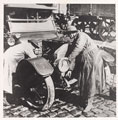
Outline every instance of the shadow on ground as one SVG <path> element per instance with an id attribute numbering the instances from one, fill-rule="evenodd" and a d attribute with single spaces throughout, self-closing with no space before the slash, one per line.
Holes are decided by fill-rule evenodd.
<path id="1" fill-rule="evenodd" d="M 56 98 L 61 99 L 59 100 L 63 101 L 67 103 L 70 103 L 78 107 L 81 106 L 79 107 L 84 107 L 84 105 L 82 101 L 81 100 L 80 96 L 75 94 L 68 91 L 60 90 L 56 90 Z"/>

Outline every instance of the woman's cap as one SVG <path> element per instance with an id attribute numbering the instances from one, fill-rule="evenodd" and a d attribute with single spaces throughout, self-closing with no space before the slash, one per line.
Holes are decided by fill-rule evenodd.
<path id="1" fill-rule="evenodd" d="M 74 33 L 78 31 L 75 26 L 68 26 L 66 31 L 63 32 L 65 33 Z"/>

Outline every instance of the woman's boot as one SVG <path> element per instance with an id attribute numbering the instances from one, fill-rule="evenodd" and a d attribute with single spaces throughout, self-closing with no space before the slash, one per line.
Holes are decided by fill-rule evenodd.
<path id="1" fill-rule="evenodd" d="M 88 99 L 88 103 L 83 112 L 87 112 L 91 110 L 93 107 L 93 97 Z"/>

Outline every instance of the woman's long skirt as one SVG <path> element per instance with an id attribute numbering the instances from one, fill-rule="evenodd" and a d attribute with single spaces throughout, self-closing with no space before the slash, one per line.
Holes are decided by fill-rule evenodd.
<path id="1" fill-rule="evenodd" d="M 9 58 L 5 56 L 4 59 L 3 63 L 4 61 L 3 65 L 4 63 L 3 68 L 3 74 L 4 82 L 3 80 L 4 87 L 3 85 L 4 88 L 2 89 L 8 93 L 12 94 L 13 92 L 12 88 L 13 80 L 12 82 L 13 78 L 12 74 L 15 73 L 16 69 L 16 67 L 18 63 L 15 59 L 11 58 Z"/>
<path id="2" fill-rule="evenodd" d="M 98 49 L 94 49 L 92 50 L 86 50 L 82 53 L 81 58 L 79 61 L 78 65 L 79 67 L 78 66 L 79 72 L 79 76 L 80 96 L 85 100 L 90 99 L 88 98 L 95 96 L 93 95 L 99 94 L 104 90 L 105 86 L 105 80 L 106 82 L 105 78 L 104 63 L 102 58 L 100 54 L 100 50 Z"/>

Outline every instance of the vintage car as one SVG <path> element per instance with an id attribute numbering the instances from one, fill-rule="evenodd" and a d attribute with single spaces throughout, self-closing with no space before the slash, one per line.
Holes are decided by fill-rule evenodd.
<path id="1" fill-rule="evenodd" d="M 55 41 L 59 40 L 60 36 L 59 38 L 56 27 L 54 21 L 53 17 L 52 12 L 55 8 L 52 5 L 48 4 L 47 5 L 43 4 L 5 4 L 4 7 L 4 51 L 9 47 L 13 46 L 16 42 L 14 38 L 14 34 L 18 39 L 20 36 L 20 42 L 22 42 L 26 40 L 36 40 L 40 43 L 39 46 L 41 52 L 42 50 L 42 42 L 45 41 L 55 40 Z M 15 80 L 13 76 L 14 81 L 17 80 L 14 84 L 13 91 L 14 89 L 14 95 L 18 95 L 20 96 L 24 95 L 24 101 L 31 107 L 33 107 L 37 109 L 47 109 L 53 104 L 55 96 L 55 91 L 53 81 L 51 75 L 53 72 L 53 68 L 49 62 L 44 58 L 42 57 L 38 57 L 40 58 L 28 59 L 22 60 L 18 65 L 16 71 L 15 78 Z M 20 89 L 17 87 L 15 87 L 17 84 L 20 85 Z M 22 90 L 24 91 L 20 93 L 16 91 L 22 91 Z"/>
<path id="2" fill-rule="evenodd" d="M 38 43 L 40 50 L 40 55 L 43 57 L 39 57 L 32 59 L 27 58 L 25 59 L 20 61 L 16 69 L 16 72 L 13 77 L 14 85 L 13 89 L 15 97 L 18 96 L 16 97 L 24 98 L 23 100 L 27 105 L 36 109 L 44 110 L 50 108 L 54 101 L 55 97 L 55 88 L 54 81 L 55 81 L 52 77 L 53 71 L 54 71 L 51 63 L 54 62 L 52 57 L 55 50 L 63 44 L 63 42 L 67 42 L 70 38 L 65 38 L 63 34 L 58 32 L 52 12 L 56 8 L 52 6 L 54 5 L 52 4 L 5 4 L 4 7 L 4 51 L 8 48 L 13 46 L 15 45 L 17 41 L 14 37 L 19 38 L 20 42 L 26 41 L 29 40 L 36 40 L 39 44 Z M 16 87 L 20 85 L 20 88 Z"/>

